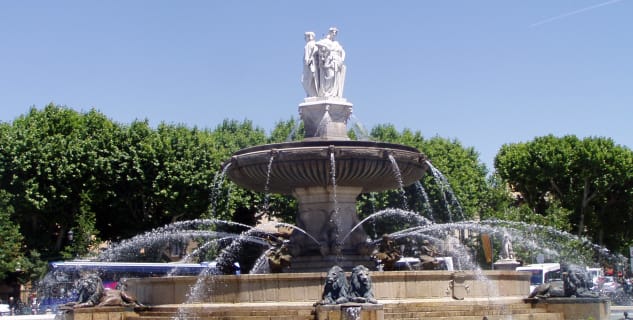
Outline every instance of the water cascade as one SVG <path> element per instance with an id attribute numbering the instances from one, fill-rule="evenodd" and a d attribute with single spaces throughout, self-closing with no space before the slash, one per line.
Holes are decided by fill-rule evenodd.
<path id="1" fill-rule="evenodd" d="M 299 205 L 294 224 L 275 222 L 275 227 L 291 230 L 288 239 L 280 239 L 275 232 L 249 226 L 210 220 L 176 223 L 116 245 L 101 255 L 101 260 L 128 259 L 152 241 L 183 241 L 196 238 L 200 246 L 191 253 L 203 259 L 214 252 L 219 274 L 212 272 L 195 277 L 175 277 L 126 280 L 127 288 L 143 302 L 152 306 L 149 312 L 138 311 L 135 319 L 162 319 L 166 317 L 206 319 L 357 319 L 414 318 L 437 319 L 572 319 L 577 309 L 596 319 L 603 319 L 609 303 L 599 299 L 567 306 L 567 302 L 548 301 L 547 305 L 524 303 L 529 287 L 529 274 L 505 270 L 482 270 L 476 249 L 479 237 L 485 234 L 497 240 L 507 233 L 516 239 L 515 249 L 543 252 L 551 259 L 569 258 L 568 251 L 580 247 L 593 252 L 602 259 L 611 259 L 607 251 L 587 241 L 556 230 L 526 224 L 497 221 L 465 221 L 463 212 L 447 180 L 418 149 L 403 145 L 371 141 L 353 141 L 346 135 L 353 104 L 341 96 L 345 74 L 343 49 L 335 39 L 337 30 L 333 27 L 326 38 L 315 42 L 313 33 L 306 33 L 306 57 L 303 83 L 307 96 L 299 105 L 299 115 L 305 129 L 303 141 L 261 145 L 239 150 L 224 164 L 221 174 L 214 179 L 213 211 L 225 176 L 239 187 L 267 194 L 263 212 L 268 212 L 268 193 L 293 196 Z M 372 286 L 377 304 L 314 305 L 322 298 L 325 272 L 336 264 L 348 272 L 361 264 L 370 270 Z M 445 270 L 419 270 L 414 262 L 394 265 L 410 270 L 378 271 L 373 255 L 383 239 L 390 239 L 403 258 L 420 256 L 420 250 L 430 243 L 436 246 Z M 404 205 L 399 209 L 387 209 L 372 213 L 360 220 L 356 205 L 359 195 L 383 192 L 398 189 Z M 429 197 L 420 181 L 429 172 L 441 189 L 441 196 L 448 212 L 448 223 L 440 223 L 431 211 Z M 268 273 L 267 255 L 280 244 L 287 247 L 292 262 L 280 273 Z M 415 212 L 408 209 L 404 188 L 414 184 L 424 200 L 425 212 Z M 237 262 L 244 262 L 241 253 L 244 247 L 261 248 L 248 271 L 237 274 L 230 267 Z"/>

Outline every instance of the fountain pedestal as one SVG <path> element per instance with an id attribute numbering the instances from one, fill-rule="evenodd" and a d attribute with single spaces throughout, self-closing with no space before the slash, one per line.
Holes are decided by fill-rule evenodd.
<path id="1" fill-rule="evenodd" d="M 250 190 L 291 195 L 297 198 L 299 207 L 290 246 L 293 257 L 291 272 L 297 272 L 295 259 L 303 256 L 337 258 L 344 256 L 347 261 L 349 254 L 363 256 L 369 259 L 370 251 L 364 246 L 367 237 L 361 226 L 354 229 L 359 220 L 356 210 L 356 199 L 360 193 L 374 192 L 399 188 L 413 183 L 421 178 L 428 167 L 426 157 L 414 148 L 395 144 L 364 141 L 323 140 L 283 143 L 258 146 L 237 151 L 225 166 L 229 166 L 226 171 L 228 176 L 234 183 Z M 326 271 L 329 267 L 312 271 Z"/>
<path id="2" fill-rule="evenodd" d="M 316 319 L 319 320 L 382 320 L 385 318 L 383 305 L 379 304 L 369 304 L 348 303 L 340 305 L 320 305 L 316 307 Z"/>
<path id="3" fill-rule="evenodd" d="M 517 266 L 522 266 L 520 262 L 514 259 L 500 259 L 493 263 L 493 269 L 498 270 L 515 270 Z"/>
<path id="4" fill-rule="evenodd" d="M 343 98 L 331 97 L 310 97 L 304 99 L 304 102 L 299 105 L 299 114 L 304 124 L 305 136 L 305 141 L 316 140 L 350 140 L 347 134 L 347 123 L 352 113 L 352 104 Z"/>
<path id="5" fill-rule="evenodd" d="M 306 231 L 310 236 L 300 232 L 293 232 L 291 239 L 291 251 L 294 257 L 316 252 L 323 256 L 330 255 L 339 255 L 343 253 L 361 254 L 368 255 L 370 250 L 366 246 L 367 235 L 362 228 L 351 229 L 360 222 L 356 210 L 355 204 L 357 196 L 361 193 L 362 188 L 355 186 L 329 186 L 325 187 L 309 187 L 297 188 L 293 191 L 293 195 L 299 202 L 299 211 L 296 221 L 298 227 Z"/>

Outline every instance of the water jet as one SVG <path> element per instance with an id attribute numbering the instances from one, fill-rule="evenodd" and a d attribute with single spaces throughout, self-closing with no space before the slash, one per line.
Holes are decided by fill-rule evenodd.
<path id="1" fill-rule="evenodd" d="M 469 248 L 459 243 L 458 235 L 462 233 L 501 235 L 508 232 L 517 237 L 530 235 L 515 230 L 516 224 L 498 222 L 453 221 L 453 214 L 449 213 L 450 223 L 441 224 L 402 209 L 373 214 L 361 221 L 356 210 L 356 200 L 361 193 L 380 192 L 416 184 L 429 171 L 447 191 L 450 186 L 422 152 L 414 148 L 397 144 L 369 141 L 351 141 L 347 134 L 347 126 L 354 105 L 341 96 L 345 75 L 343 47 L 335 40 L 336 33 L 331 29 L 327 37 L 318 41 L 307 38 L 304 71 L 304 86 L 307 96 L 299 105 L 299 114 L 304 124 L 305 134 L 303 141 L 261 145 L 240 150 L 224 163 L 222 170 L 231 181 L 241 187 L 258 192 L 290 195 L 296 198 L 299 206 L 288 244 L 292 256 L 291 265 L 280 273 L 254 274 L 205 274 L 198 277 L 164 277 L 147 279 L 133 278 L 125 282 L 130 293 L 150 308 L 142 310 L 120 312 L 120 317 L 127 319 L 195 318 L 200 319 L 393 319 L 415 318 L 434 319 L 470 319 L 486 317 L 493 319 L 577 319 L 578 310 L 595 319 L 605 319 L 609 311 L 609 302 L 603 299 L 579 300 L 552 300 L 545 303 L 525 303 L 529 285 L 529 274 L 506 270 L 482 271 L 470 257 Z M 371 271 L 375 304 L 314 305 L 320 298 L 327 271 L 335 264 L 347 272 L 360 265 L 376 270 L 375 261 L 370 258 L 377 241 L 368 236 L 364 223 L 382 216 L 420 217 L 408 220 L 409 227 L 391 232 L 390 236 L 407 250 L 414 251 L 417 239 L 430 239 L 443 245 L 442 250 L 453 257 L 458 270 L 442 270 Z M 257 231 L 247 226 L 235 243 L 245 241 L 266 247 L 266 236 L 259 236 Z M 74 310 L 74 318 L 95 319 L 105 313 L 119 311 Z M 231 252 L 235 245 L 224 246 L 225 260 L 235 259 Z M 535 249 L 543 249 L 535 238 L 525 242 Z M 217 233 L 213 237 L 227 238 L 227 234 Z M 445 202 L 456 200 L 445 198 Z"/>

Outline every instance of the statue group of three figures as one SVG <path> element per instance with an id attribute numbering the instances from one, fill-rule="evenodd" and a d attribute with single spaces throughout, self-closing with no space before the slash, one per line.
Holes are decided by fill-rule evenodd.
<path id="1" fill-rule="evenodd" d="M 306 42 L 304 50 L 302 83 L 307 97 L 342 97 L 344 84 L 345 72 L 345 52 L 343 48 L 336 39 L 338 32 L 337 28 L 331 27 L 326 35 L 323 39 L 316 41 L 314 32 L 305 32 L 305 38 Z"/>

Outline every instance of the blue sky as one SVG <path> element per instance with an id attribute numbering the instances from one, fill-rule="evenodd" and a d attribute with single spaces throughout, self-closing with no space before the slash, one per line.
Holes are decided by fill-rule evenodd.
<path id="1" fill-rule="evenodd" d="M 279 121 L 297 117 L 297 106 L 305 96 L 300 81 L 304 31 L 314 31 L 320 39 L 330 26 L 339 27 L 339 40 L 347 52 L 347 74 L 344 97 L 354 104 L 354 117 L 367 128 L 386 123 L 420 132 L 426 137 L 439 136 L 460 141 L 465 146 L 475 148 L 489 169 L 501 144 L 523 142 L 546 134 L 611 137 L 616 143 L 633 148 L 633 0 L 509 0 L 455 1 L 451 0 L 387 1 L 119 1 L 23 1 L 0 1 L 0 121 L 11 121 L 34 106 L 40 108 L 51 102 L 85 112 L 94 107 L 116 122 L 127 124 L 136 119 L 148 119 L 152 125 L 165 122 L 212 129 L 225 119 L 250 120 L 268 131 Z"/>

